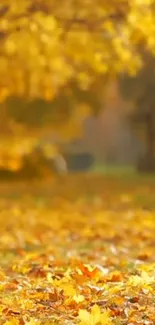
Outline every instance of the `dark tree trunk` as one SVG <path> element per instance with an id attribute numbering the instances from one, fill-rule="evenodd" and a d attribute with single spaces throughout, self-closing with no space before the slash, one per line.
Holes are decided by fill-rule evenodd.
<path id="1" fill-rule="evenodd" d="M 153 107 L 149 112 L 147 116 L 144 121 L 146 129 L 146 152 L 144 156 L 140 159 L 138 166 L 138 170 L 144 172 L 155 172 L 155 110 Z"/>
<path id="2" fill-rule="evenodd" d="M 154 160 L 154 141 L 155 143 L 154 134 L 155 133 L 154 126 L 154 114 L 149 114 L 147 122 L 147 153 L 148 161 L 153 162 Z"/>

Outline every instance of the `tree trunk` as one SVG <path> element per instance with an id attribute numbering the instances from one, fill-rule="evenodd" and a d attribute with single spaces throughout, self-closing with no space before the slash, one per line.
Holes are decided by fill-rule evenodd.
<path id="1" fill-rule="evenodd" d="M 154 161 L 155 156 L 154 153 L 154 145 L 155 147 L 154 141 L 155 143 L 154 134 L 155 133 L 154 126 L 154 114 L 149 114 L 149 117 L 148 118 L 146 128 L 147 126 L 147 148 L 146 152 L 148 160 L 148 162 L 153 163 Z"/>
<path id="2" fill-rule="evenodd" d="M 7 107 L 6 102 L 2 102 L 4 103 L 0 103 L 0 136 L 3 137 L 9 136 L 12 135 L 12 132 L 9 118 L 7 114 Z"/>
<path id="3" fill-rule="evenodd" d="M 154 108 L 153 108 L 149 110 L 149 114 L 147 116 L 145 120 L 146 134 L 146 152 L 144 156 L 144 157 L 141 158 L 138 165 L 138 170 L 144 172 L 155 172 L 155 112 Z"/>

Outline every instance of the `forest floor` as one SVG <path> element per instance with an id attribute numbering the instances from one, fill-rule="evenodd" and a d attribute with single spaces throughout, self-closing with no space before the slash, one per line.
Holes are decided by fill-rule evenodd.
<path id="1" fill-rule="evenodd" d="M 72 325 L 76 324 L 85 325 L 155 325 L 155 179 L 144 177 L 113 177 L 96 174 L 76 174 L 53 180 L 38 182 L 29 182 L 22 184 L 8 184 L 4 183 L 0 185 L 0 324 L 11 325 L 41 325 L 60 324 Z"/>

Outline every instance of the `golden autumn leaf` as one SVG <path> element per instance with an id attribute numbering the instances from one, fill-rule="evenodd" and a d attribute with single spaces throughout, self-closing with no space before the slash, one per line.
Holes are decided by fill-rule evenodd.
<path id="1" fill-rule="evenodd" d="M 6 325 L 19 325 L 19 323 L 18 319 L 13 318 L 9 321 L 7 321 L 3 324 Z M 33 325 L 33 324 L 32 323 L 32 325 Z"/>
<path id="2" fill-rule="evenodd" d="M 85 298 L 84 297 L 83 295 L 77 294 L 73 296 L 73 300 L 77 303 L 79 303 L 83 302 Z"/>
<path id="3" fill-rule="evenodd" d="M 151 285 L 153 283 L 155 283 L 155 278 L 154 276 L 150 276 L 146 271 L 142 271 L 140 275 L 134 275 L 130 277 L 129 276 L 128 283 L 129 285 L 134 287 L 138 287 L 142 289 L 145 289 L 152 290 Z"/>
<path id="4" fill-rule="evenodd" d="M 80 310 L 79 313 L 80 325 L 95 325 L 99 324 L 104 325 L 112 325 L 112 324 L 109 313 L 108 311 L 102 311 L 101 313 L 100 307 L 98 305 L 94 305 L 91 310 L 91 312 L 89 312 L 86 310 Z"/>

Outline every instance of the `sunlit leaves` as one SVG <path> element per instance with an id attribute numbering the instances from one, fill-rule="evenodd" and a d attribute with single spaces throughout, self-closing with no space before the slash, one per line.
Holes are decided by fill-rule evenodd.
<path id="1" fill-rule="evenodd" d="M 130 277 L 128 281 L 128 285 L 132 287 L 132 286 L 135 287 L 140 288 L 146 290 L 144 289 L 152 290 L 151 285 L 152 284 L 154 283 L 155 285 L 155 277 L 153 276 L 148 275 L 148 273 L 144 271 L 141 271 L 143 272 L 139 275 L 134 275 Z"/>
<path id="2" fill-rule="evenodd" d="M 11 1 L 3 0 L 0 9 L 1 16 L 0 39 L 1 45 L 0 55 L 9 63 L 5 68 L 5 73 L 8 77 L 4 83 L 3 76 L 4 68 L 0 64 L 0 75 L 3 87 L 5 86 L 9 91 L 5 93 L 5 97 L 12 93 L 19 95 L 25 95 L 29 97 L 36 97 L 41 94 L 42 97 L 46 99 L 53 98 L 49 91 L 53 92 L 53 88 L 57 91 L 61 85 L 67 84 L 70 78 L 80 79 L 79 74 L 87 76 L 82 82 L 88 84 L 88 80 L 97 74 L 118 73 L 121 71 L 126 71 L 133 74 L 141 67 L 141 61 L 136 47 L 142 44 L 151 51 L 155 52 L 154 31 L 154 18 L 155 12 L 153 0 L 140 1 L 136 0 L 128 1 L 116 0 L 107 3 L 107 1 L 79 0 L 75 3 L 67 0 L 60 1 L 59 4 L 54 1 L 40 1 L 28 0 L 30 1 L 23 0 L 19 3 L 15 0 Z M 14 76 L 18 67 L 22 72 L 22 77 L 17 80 L 13 88 Z M 52 76 L 46 83 L 46 77 L 47 71 Z M 29 87 L 19 86 L 23 83 L 28 83 Z M 25 74 L 28 70 L 27 78 L 25 78 Z M 1 97 L 4 98 L 4 91 Z"/>

